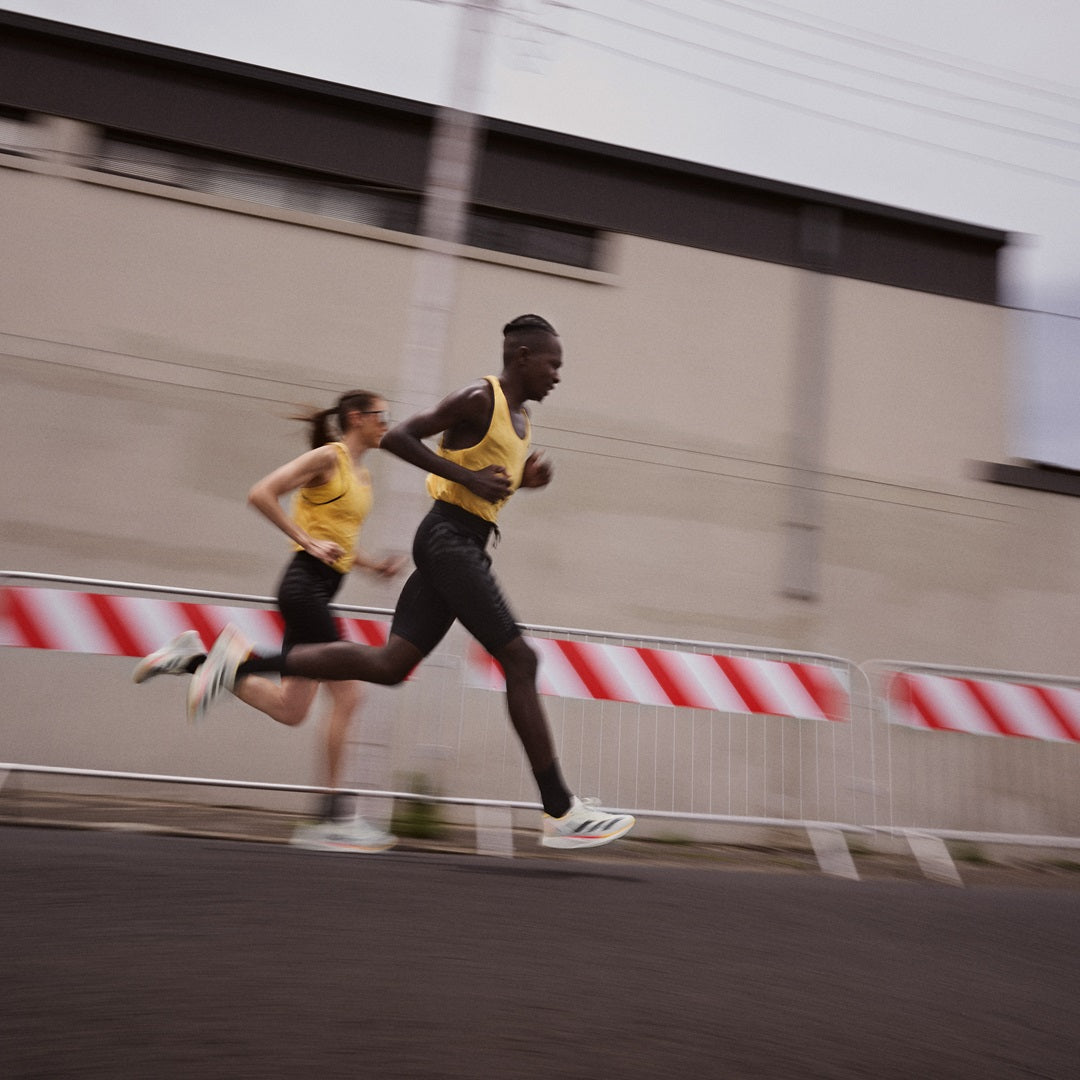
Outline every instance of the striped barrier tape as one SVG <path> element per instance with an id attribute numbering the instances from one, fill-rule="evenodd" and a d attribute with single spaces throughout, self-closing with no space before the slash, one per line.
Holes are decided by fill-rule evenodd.
<path id="1" fill-rule="evenodd" d="M 41 588 L 0 587 L 0 645 L 40 649 L 134 657 L 142 657 L 184 630 L 196 629 L 208 646 L 228 623 L 234 623 L 259 649 L 277 649 L 282 642 L 283 620 L 276 610 L 225 606 Z M 344 617 L 338 620 L 347 639 L 377 646 L 385 642 L 388 630 L 384 622 Z"/>
<path id="2" fill-rule="evenodd" d="M 528 638 L 539 655 L 538 687 L 541 693 L 560 697 L 772 715 L 819 720 L 848 720 L 849 689 L 845 672 L 822 665 L 554 639 Z M 491 690 L 505 689 L 501 667 L 482 649 L 473 645 L 469 654 L 468 677 L 471 685 Z"/>
<path id="3" fill-rule="evenodd" d="M 1022 737 L 1051 741 L 1080 741 L 1080 689 L 1056 686 L 897 671 L 888 679 L 885 694 L 888 719 L 892 722 L 925 729 L 987 735 Z"/>
<path id="4" fill-rule="evenodd" d="M 818 720 L 848 720 L 849 692 L 846 673 L 823 665 L 529 637 L 540 658 L 539 690 L 553 696 L 772 715 Z M 0 587 L 0 645 L 135 657 L 145 655 L 183 630 L 196 629 L 208 645 L 232 621 L 260 649 L 274 649 L 281 643 L 282 621 L 278 611 L 41 588 Z M 467 653 L 466 680 L 471 687 L 497 691 L 506 689 L 499 665 L 475 643 Z M 389 627 L 383 621 L 348 618 L 339 620 L 348 639 L 377 646 L 385 642 Z"/>
<path id="5" fill-rule="evenodd" d="M 540 658 L 539 689 L 551 696 L 795 717 L 803 719 L 848 719 L 849 689 L 845 672 L 825 665 L 529 637 Z M 132 657 L 143 656 L 183 630 L 196 629 L 208 644 L 232 621 L 261 649 L 274 649 L 281 643 L 282 619 L 276 610 L 40 588 L 0 587 L 0 645 Z M 887 681 L 884 696 L 888 721 L 927 730 L 1080 742 L 1080 689 L 1051 685 L 895 671 Z M 471 686 L 498 691 L 505 689 L 499 665 L 475 644 L 468 653 L 467 680 Z M 378 646 L 387 640 L 388 624 L 374 619 L 340 618 L 345 639 Z"/>

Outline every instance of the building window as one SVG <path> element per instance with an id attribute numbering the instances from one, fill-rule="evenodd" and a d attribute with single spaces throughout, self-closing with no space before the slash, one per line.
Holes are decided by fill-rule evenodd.
<path id="1" fill-rule="evenodd" d="M 419 193 L 316 173 L 273 166 L 265 163 L 166 143 L 141 141 L 116 132 L 105 135 L 90 167 L 100 172 L 353 222 L 415 235 L 419 232 L 421 197 Z M 600 248 L 598 230 L 476 206 L 469 211 L 465 243 L 474 247 L 572 266 L 596 270 Z"/>
<path id="2" fill-rule="evenodd" d="M 30 117 L 23 113 L 0 109 L 0 152 L 25 156 L 33 156 L 40 147 L 40 136 L 37 132 L 37 126 Z"/>
<path id="3" fill-rule="evenodd" d="M 471 210 L 467 226 L 467 243 L 476 247 L 579 267 L 596 269 L 598 246 L 597 230 L 492 210 L 474 206 Z"/>
<path id="4" fill-rule="evenodd" d="M 242 200 L 361 223 L 400 232 L 416 233 L 420 198 L 412 193 L 296 170 L 279 169 L 258 162 L 170 146 L 149 144 L 114 136 L 106 136 L 94 167 L 99 171 Z"/>

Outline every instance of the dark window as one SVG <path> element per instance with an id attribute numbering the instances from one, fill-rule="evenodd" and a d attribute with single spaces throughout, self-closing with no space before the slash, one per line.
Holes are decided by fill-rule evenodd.
<path id="1" fill-rule="evenodd" d="M 598 247 L 596 230 L 481 208 L 473 207 L 468 221 L 467 242 L 471 246 L 584 268 L 595 268 Z"/>
<path id="2" fill-rule="evenodd" d="M 104 138 L 91 167 L 101 172 L 345 220 L 411 234 L 419 232 L 421 194 L 302 170 L 292 170 L 230 155 L 213 153 L 167 143 L 140 141 L 124 135 L 110 134 Z M 578 267 L 595 268 L 598 249 L 597 230 L 475 206 L 470 211 L 465 242 L 470 246 Z"/>
<path id="3" fill-rule="evenodd" d="M 202 192 L 367 224 L 396 231 L 412 233 L 416 232 L 420 199 L 414 193 L 302 171 L 277 168 L 257 162 L 166 145 L 142 143 L 110 135 L 104 141 L 94 167 L 99 171 Z"/>
<path id="4" fill-rule="evenodd" d="M 30 156 L 40 149 L 39 143 L 40 139 L 36 132 L 36 125 L 27 114 L 16 110 L 0 109 L 0 152 L 25 156 Z"/>

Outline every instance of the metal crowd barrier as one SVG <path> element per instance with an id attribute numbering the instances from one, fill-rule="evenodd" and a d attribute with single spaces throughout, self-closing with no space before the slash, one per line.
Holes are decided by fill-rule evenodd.
<path id="1" fill-rule="evenodd" d="M 888 810 L 880 829 L 906 840 L 927 871 L 952 876 L 955 872 L 946 844 L 1080 849 L 1080 810 L 1076 782 L 1080 758 L 1080 679 L 1053 675 L 877 659 L 860 665 L 871 685 L 872 727 L 888 761 Z"/>
<path id="2" fill-rule="evenodd" d="M 846 873 L 842 832 L 867 833 L 874 817 L 859 810 L 866 756 L 852 714 L 862 675 L 849 661 L 817 654 L 527 624 L 522 628 L 541 654 L 541 684 L 565 774 L 575 791 L 599 795 L 604 805 L 677 830 L 719 826 L 805 829 L 825 863 Z M 402 772 L 425 778 L 424 791 L 368 782 L 351 789 L 369 798 L 413 799 L 484 809 L 489 822 L 493 811 L 538 810 L 532 778 L 506 717 L 497 669 L 459 633 L 450 637 L 398 694 L 393 720 L 364 742 L 365 757 L 392 742 L 406 743 Z M 210 637 L 225 621 L 238 620 L 253 639 L 274 643 L 279 632 L 273 598 L 69 576 L 0 572 L 6 603 L 0 644 L 138 656 L 196 619 Z M 268 791 L 316 791 L 310 786 L 170 773 L 157 768 L 119 770 L 10 762 L 0 766 L 9 770 Z M 388 610 L 339 604 L 334 611 L 362 629 L 356 640 L 378 640 L 372 626 L 385 626 Z"/>
<path id="3" fill-rule="evenodd" d="M 856 877 L 845 835 L 904 840 L 928 875 L 959 882 L 945 841 L 1080 847 L 1080 814 L 1073 794 L 1080 735 L 1080 679 L 883 661 L 857 665 L 842 658 L 796 651 L 525 624 L 523 630 L 541 656 L 540 683 L 564 771 L 574 791 L 599 796 L 604 806 L 636 814 L 656 838 L 733 840 L 747 831 L 804 830 L 826 872 Z M 513 817 L 539 810 L 530 771 L 505 714 L 500 671 L 460 629 L 401 687 L 364 714 L 364 732 L 348 790 L 371 800 L 420 800 L 474 813 L 481 851 L 508 855 Z M 270 597 L 11 571 L 0 573 L 0 644 L 73 652 L 139 656 L 194 621 L 209 639 L 227 621 L 239 621 L 252 638 L 272 647 L 280 637 L 280 621 Z M 136 769 L 89 768 L 85 761 L 0 764 L 2 771 L 285 793 L 317 792 L 318 786 L 216 775 L 206 766 L 183 774 L 163 770 L 151 755 Z M 385 637 L 389 610 L 338 603 L 354 640 L 377 642 Z"/>

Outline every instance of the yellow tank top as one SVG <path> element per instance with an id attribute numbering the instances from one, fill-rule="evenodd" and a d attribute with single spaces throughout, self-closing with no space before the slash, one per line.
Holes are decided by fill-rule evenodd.
<path id="1" fill-rule="evenodd" d="M 339 573 L 347 573 L 351 568 L 361 525 L 370 511 L 373 497 L 370 484 L 362 482 L 356 475 L 347 447 L 341 442 L 332 443 L 337 453 L 338 467 L 330 480 L 324 484 L 301 488 L 294 494 L 291 511 L 292 519 L 313 538 L 337 542 L 346 552 L 333 566 Z M 294 550 L 302 550 L 296 544 Z"/>
<path id="2" fill-rule="evenodd" d="M 497 376 L 485 376 L 486 381 L 493 387 L 494 405 L 490 425 L 483 438 L 473 446 L 459 450 L 447 450 L 441 443 L 437 451 L 439 456 L 474 471 L 493 465 L 502 465 L 511 477 L 511 495 L 520 485 L 524 466 L 529 454 L 531 426 L 526 415 L 524 437 L 519 436 L 514 428 L 509 408 Z M 478 497 L 463 486 L 430 473 L 427 479 L 427 491 L 435 499 L 458 506 L 483 519 L 494 523 L 501 507 L 509 497 L 494 503 Z"/>

